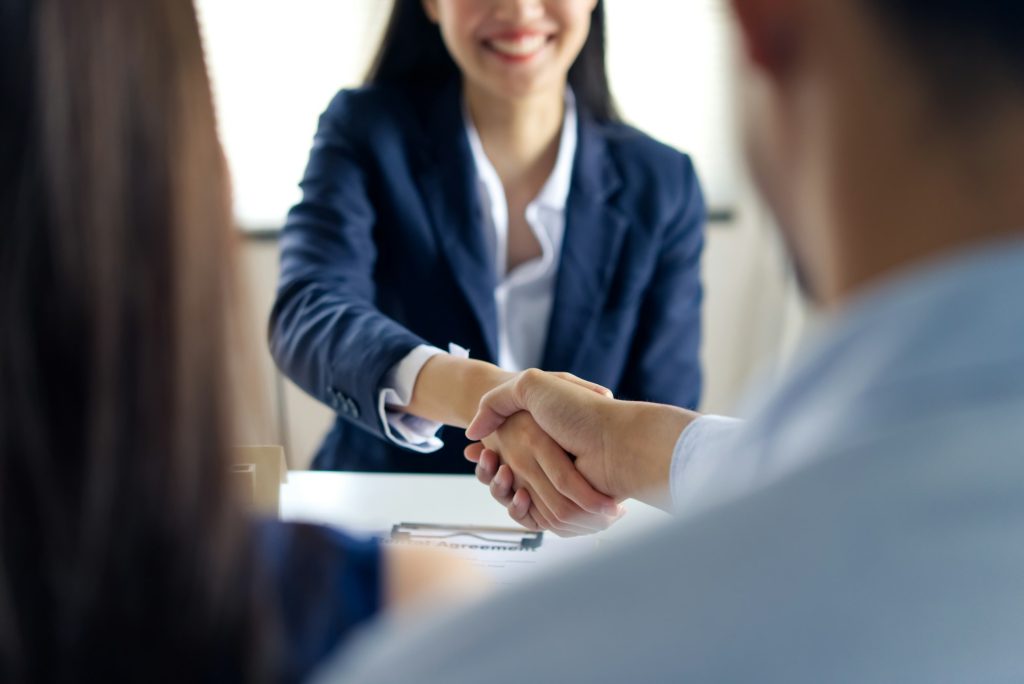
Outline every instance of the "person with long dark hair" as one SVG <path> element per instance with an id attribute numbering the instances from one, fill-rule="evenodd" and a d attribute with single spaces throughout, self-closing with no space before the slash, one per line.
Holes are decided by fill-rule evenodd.
<path id="1" fill-rule="evenodd" d="M 700 266 L 705 208 L 690 158 L 621 123 L 610 95 L 605 68 L 603 3 L 589 0 L 396 0 L 386 32 L 363 88 L 339 92 L 322 117 L 302 185 L 303 198 L 290 213 L 281 238 L 281 278 L 270 324 L 270 347 L 279 366 L 297 384 L 337 412 L 337 420 L 312 464 L 319 469 L 419 472 L 471 472 L 461 431 L 440 425 L 465 428 L 483 394 L 518 370 L 536 366 L 589 379 L 620 396 L 695 408 L 700 394 Z M 571 459 L 524 413 L 487 440 L 521 474 L 545 473 L 533 495 L 537 519 L 523 522 L 569 534 L 605 527 L 619 513 L 615 501 L 591 489 L 572 467 Z"/>
<path id="2" fill-rule="evenodd" d="M 228 185 L 192 3 L 178 0 L 9 0 L 0 5 L 0 345 L 0 681 L 296 681 L 384 603 L 411 595 L 447 567 L 426 566 L 322 527 L 249 521 L 227 480 L 232 410 L 227 378 L 229 323 L 240 304 L 235 279 Z"/>

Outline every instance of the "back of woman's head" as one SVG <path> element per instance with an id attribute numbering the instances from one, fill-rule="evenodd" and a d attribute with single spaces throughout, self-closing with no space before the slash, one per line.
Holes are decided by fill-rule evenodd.
<path id="1" fill-rule="evenodd" d="M 236 663 L 252 642 L 249 590 L 239 580 L 244 536 L 224 479 L 227 413 L 224 381 L 225 303 L 231 293 L 229 193 L 192 3 L 168 0 L 6 0 L 0 11 L 0 362 L 0 676 L 2 680 L 83 678 L 85 674 L 166 680 L 223 662 Z"/>

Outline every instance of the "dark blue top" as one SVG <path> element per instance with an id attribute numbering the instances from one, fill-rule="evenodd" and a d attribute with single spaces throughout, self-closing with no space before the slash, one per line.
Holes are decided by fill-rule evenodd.
<path id="1" fill-rule="evenodd" d="M 447 428 L 440 434 L 446 445 L 440 452 L 426 455 L 402 449 L 385 439 L 377 409 L 379 387 L 387 371 L 418 345 L 429 344 L 445 349 L 451 341 L 469 349 L 473 357 L 493 362 L 498 358 L 494 259 L 487 249 L 473 161 L 465 132 L 459 84 L 455 84 L 425 92 L 382 86 L 339 92 L 322 117 L 302 184 L 303 200 L 291 210 L 281 238 L 281 276 L 269 329 L 271 351 L 282 371 L 307 392 L 335 410 L 338 416 L 314 463 L 314 468 L 403 472 L 472 472 L 461 452 L 466 443 L 461 431 Z M 702 295 L 700 273 L 705 207 L 691 159 L 626 125 L 596 122 L 580 108 L 577 150 L 566 212 L 566 224 L 542 369 L 568 371 L 611 388 L 617 397 L 697 407 L 701 387 L 699 352 Z"/>
<path id="2" fill-rule="evenodd" d="M 356 540 L 334 529 L 315 525 L 272 522 L 260 523 L 258 530 L 258 551 L 263 562 L 260 569 L 265 572 L 277 603 L 271 607 L 279 633 L 274 641 L 278 646 L 281 670 L 277 681 L 288 682 L 302 681 L 361 624 L 376 614 L 382 605 L 382 570 L 380 546 L 377 542 Z"/>

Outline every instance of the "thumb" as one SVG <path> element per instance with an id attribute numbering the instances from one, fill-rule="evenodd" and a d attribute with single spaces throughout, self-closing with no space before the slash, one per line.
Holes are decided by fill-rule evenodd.
<path id="1" fill-rule="evenodd" d="M 516 399 L 514 390 L 509 382 L 490 391 L 482 397 L 477 413 L 466 431 L 466 437 L 472 441 L 478 441 L 484 439 L 498 429 L 508 417 L 518 412 L 523 408 Z"/>
<path id="2" fill-rule="evenodd" d="M 466 430 L 468 440 L 475 441 L 483 439 L 499 428 L 507 418 L 522 410 L 528 410 L 525 399 L 527 386 L 540 381 L 545 376 L 544 372 L 531 369 L 523 372 L 485 394 L 481 399 L 476 415 Z"/>

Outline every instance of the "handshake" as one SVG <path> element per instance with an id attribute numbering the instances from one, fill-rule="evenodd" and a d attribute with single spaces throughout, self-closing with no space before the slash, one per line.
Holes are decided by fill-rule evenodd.
<path id="1" fill-rule="evenodd" d="M 465 448 L 465 457 L 476 464 L 476 474 L 517 523 L 534 530 L 550 530 L 561 536 L 588 534 L 605 529 L 625 513 L 620 502 L 631 497 L 667 509 L 670 503 L 668 493 L 669 468 L 674 447 L 683 429 L 700 414 L 667 405 L 615 400 L 609 390 L 566 373 L 552 373 L 532 369 L 517 374 L 483 395 L 476 414 L 465 433 L 474 443 Z"/>

